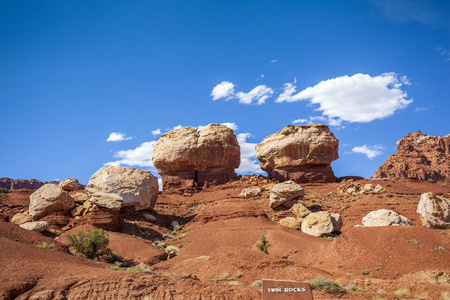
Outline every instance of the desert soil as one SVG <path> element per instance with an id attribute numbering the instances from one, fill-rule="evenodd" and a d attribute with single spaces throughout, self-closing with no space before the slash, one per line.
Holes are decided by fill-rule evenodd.
<path id="1" fill-rule="evenodd" d="M 314 237 L 277 224 L 281 218 L 293 216 L 289 210 L 280 208 L 275 210 L 269 208 L 268 192 L 274 183 L 260 177 L 253 181 L 265 190 L 262 196 L 246 199 L 237 197 L 243 188 L 252 186 L 245 176 L 238 181 L 215 187 L 209 187 L 194 195 L 161 194 L 154 210 L 145 211 L 157 217 L 155 222 L 149 222 L 143 216 L 143 212 L 120 211 L 125 223 L 124 229 L 115 232 L 107 231 L 111 250 L 120 257 L 122 264 L 118 266 L 106 260 L 90 260 L 71 254 L 65 234 L 82 230 L 87 232 L 95 228 L 61 213 L 54 213 L 43 218 L 50 223 L 49 230 L 42 234 L 28 231 L 8 222 L 13 215 L 26 209 L 31 190 L 16 190 L 0 197 L 0 299 L 250 299 L 261 299 L 261 288 L 251 284 L 264 278 L 306 281 L 322 276 L 335 281 L 342 287 L 354 286 L 357 291 L 330 292 L 313 290 L 314 299 L 440 299 L 450 293 L 450 230 L 424 228 L 416 211 L 421 193 L 430 192 L 450 197 L 450 182 L 433 183 L 407 179 L 393 180 L 358 180 L 362 185 L 369 183 L 382 185 L 387 191 L 355 195 L 337 192 L 342 183 L 302 184 L 307 193 L 301 201 L 312 211 L 324 210 L 342 215 L 343 221 L 341 232 L 329 238 Z M 402 227 L 357 227 L 368 212 L 382 208 L 390 209 L 410 219 L 414 226 Z M 181 249 L 178 255 L 167 259 L 164 252 L 152 244 L 157 240 Z M 264 233 L 270 244 L 267 255 L 261 251 L 256 246 Z M 44 243 L 54 244 L 55 250 L 37 248 Z M 174 233 L 172 221 L 178 221 L 182 228 Z M 397 295 L 400 289 L 407 290 L 408 296 Z M 367 276 L 361 273 L 367 269 Z"/>

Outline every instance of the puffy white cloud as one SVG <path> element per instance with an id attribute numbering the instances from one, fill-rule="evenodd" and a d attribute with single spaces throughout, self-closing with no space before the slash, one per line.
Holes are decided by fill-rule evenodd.
<path id="1" fill-rule="evenodd" d="M 273 94 L 273 90 L 270 88 L 264 85 L 259 85 L 251 90 L 249 93 L 239 92 L 235 95 L 235 97 L 240 100 L 238 101 L 243 104 L 250 104 L 254 101 L 256 101 L 258 105 L 264 104 L 266 99 L 268 99 Z"/>
<path id="2" fill-rule="evenodd" d="M 275 59 L 273 60 L 271 60 L 270 63 L 276 63 L 278 61 Z"/>
<path id="3" fill-rule="evenodd" d="M 251 137 L 251 133 L 241 133 L 237 135 L 237 139 L 239 143 L 241 150 L 241 162 L 239 168 L 235 171 L 242 174 L 253 173 L 265 173 L 261 169 L 258 161 L 256 157 L 256 152 L 255 147 L 256 143 L 250 143 L 246 140 Z"/>
<path id="4" fill-rule="evenodd" d="M 151 132 L 153 135 L 157 135 L 161 134 L 161 132 L 160 128 L 158 128 L 156 129 L 151 131 Z"/>
<path id="5" fill-rule="evenodd" d="M 340 124 L 341 121 L 366 123 L 378 119 L 382 119 L 393 115 L 396 110 L 405 108 L 413 101 L 406 99 L 407 93 L 400 88 L 404 85 L 411 85 L 406 76 L 399 76 L 394 73 L 385 73 L 375 77 L 365 74 L 356 74 L 350 77 L 346 75 L 323 81 L 294 95 L 295 86 L 290 83 L 285 84 L 283 93 L 277 98 L 276 102 L 291 102 L 309 100 L 311 104 L 316 104 L 320 106 L 315 110 L 321 111 L 323 115 L 327 117 L 330 124 Z"/>
<path id="6" fill-rule="evenodd" d="M 131 137 L 126 137 L 126 134 L 125 134 L 118 132 L 112 132 L 108 138 L 107 137 L 107 142 L 114 142 L 127 140 L 131 140 L 133 138 Z"/>
<path id="7" fill-rule="evenodd" d="M 221 125 L 227 126 L 229 128 L 235 131 L 238 130 L 238 127 L 236 123 L 228 122 L 224 122 L 226 123 L 221 123 Z"/>
<path id="8" fill-rule="evenodd" d="M 124 165 L 142 167 L 149 167 L 154 168 L 152 161 L 152 155 L 153 147 L 156 141 L 152 141 L 148 142 L 143 142 L 141 145 L 134 149 L 124 150 L 119 151 L 113 156 L 119 160 L 116 161 L 105 163 L 105 165 L 110 166 L 117 166 Z"/>
<path id="9" fill-rule="evenodd" d="M 371 160 L 377 156 L 381 155 L 383 152 L 384 148 L 380 145 L 376 145 L 372 146 L 362 145 L 363 146 L 358 146 L 353 148 L 351 152 L 364 154 Z"/>
<path id="10" fill-rule="evenodd" d="M 309 121 L 306 119 L 297 119 L 291 122 L 294 124 L 306 123 Z"/>
<path id="11" fill-rule="evenodd" d="M 211 95 L 213 98 L 213 100 L 217 100 L 223 98 L 227 100 L 229 100 L 233 98 L 234 92 L 234 84 L 228 81 L 222 81 L 222 82 L 214 87 L 212 91 Z"/>

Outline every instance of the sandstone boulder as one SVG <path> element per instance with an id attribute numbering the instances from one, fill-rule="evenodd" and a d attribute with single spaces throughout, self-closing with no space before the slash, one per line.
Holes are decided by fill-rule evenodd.
<path id="1" fill-rule="evenodd" d="M 296 200 L 305 195 L 305 192 L 301 185 L 297 184 L 293 181 L 287 181 L 274 185 L 270 194 L 270 204 L 269 204 L 271 208 L 275 208 L 287 202 L 292 200 Z"/>
<path id="2" fill-rule="evenodd" d="M 73 178 L 68 178 L 60 182 L 58 186 L 62 189 L 69 192 L 78 190 L 78 187 L 79 183 L 77 179 Z"/>
<path id="3" fill-rule="evenodd" d="M 379 210 L 373 211 L 368 214 L 363 218 L 362 222 L 364 227 L 387 226 L 412 226 L 412 222 L 404 216 L 400 215 L 392 210 L 381 209 Z"/>
<path id="4" fill-rule="evenodd" d="M 31 220 L 31 219 L 28 213 L 29 212 L 21 212 L 23 213 L 18 213 L 13 216 L 10 221 L 11 223 L 19 225 L 24 223 L 32 221 Z"/>
<path id="5" fill-rule="evenodd" d="M 107 230 L 111 230 L 112 231 L 121 229 L 124 225 L 124 221 L 120 215 L 120 211 L 116 210 L 111 210 L 111 209 L 94 206 L 91 210 L 90 213 L 84 216 L 88 221 L 88 223 L 100 228 Z"/>
<path id="6" fill-rule="evenodd" d="M 333 232 L 341 231 L 340 230 L 341 228 L 343 223 L 342 218 L 340 215 L 340 214 L 335 213 L 331 213 L 330 216 L 332 221 L 333 227 Z"/>
<path id="7" fill-rule="evenodd" d="M 32 231 L 41 232 L 42 232 L 47 228 L 48 224 L 46 221 L 36 221 L 32 222 L 27 222 L 19 225 L 21 228 Z"/>
<path id="8" fill-rule="evenodd" d="M 288 125 L 280 131 L 265 138 L 261 143 L 256 145 L 257 158 L 259 159 L 261 168 L 268 173 L 269 178 L 274 178 L 280 181 L 292 180 L 296 182 L 307 182 L 311 181 L 324 182 L 334 181 L 335 177 L 330 165 L 332 161 L 338 159 L 338 150 L 339 142 L 326 125 L 316 124 L 312 125 L 302 125 L 298 126 Z"/>
<path id="9" fill-rule="evenodd" d="M 117 195 L 123 198 L 122 207 L 128 207 L 134 210 L 140 210 L 152 208 L 155 206 L 158 196 L 159 187 L 157 178 L 148 171 L 144 171 L 139 169 L 124 167 L 108 166 L 100 169 L 91 177 L 87 186 L 86 185 L 86 190 L 91 200 L 94 194 L 103 193 L 107 194 L 112 193 Z"/>
<path id="10" fill-rule="evenodd" d="M 438 181 L 450 181 L 450 135 L 440 137 L 427 135 L 419 131 L 407 134 L 401 139 L 397 141 L 397 152 L 390 156 L 383 165 L 378 168 L 374 175 L 375 178 L 392 178 L 396 177 L 407 178 L 415 178 L 421 180 L 425 180 L 432 179 Z"/>
<path id="11" fill-rule="evenodd" d="M 257 187 L 250 187 L 252 188 L 247 188 L 243 189 L 241 193 L 240 192 L 239 197 L 244 198 L 248 198 L 260 196 L 262 195 L 262 191 L 261 188 Z"/>
<path id="12" fill-rule="evenodd" d="M 107 208 L 113 210 L 119 211 L 121 209 L 123 202 L 123 198 L 120 196 L 116 194 L 112 193 L 94 193 L 96 194 L 92 194 L 89 200 L 91 202 L 99 207 Z"/>
<path id="13" fill-rule="evenodd" d="M 199 131 L 194 127 L 187 127 L 171 131 L 162 135 L 156 142 L 153 149 L 152 158 L 153 164 L 161 175 L 163 183 L 163 190 L 176 191 L 182 193 L 187 191 L 192 192 L 206 184 L 221 184 L 238 179 L 234 169 L 239 167 L 240 161 L 240 147 L 233 130 L 223 125 L 215 124 L 210 124 Z"/>
<path id="14" fill-rule="evenodd" d="M 421 216 L 422 221 L 424 226 L 432 228 L 450 229 L 450 200 L 442 196 L 438 196 L 432 193 L 423 193 L 420 198 L 417 211 Z"/>
<path id="15" fill-rule="evenodd" d="M 291 211 L 295 214 L 297 218 L 304 218 L 312 212 L 306 207 L 306 206 L 301 203 L 297 203 L 292 206 Z"/>
<path id="16" fill-rule="evenodd" d="M 84 203 L 84 202 L 89 200 L 89 196 L 85 193 L 81 192 L 77 192 L 70 196 L 72 197 L 72 198 L 75 203 Z"/>
<path id="17" fill-rule="evenodd" d="M 328 212 L 324 211 L 312 213 L 305 217 L 302 223 L 301 227 L 301 231 L 309 235 L 315 236 L 319 237 L 320 236 L 328 235 L 334 231 L 335 231 L 332 220 L 331 216 Z"/>
<path id="18" fill-rule="evenodd" d="M 281 219 L 279 222 L 280 225 L 285 226 L 291 228 L 297 229 L 297 230 L 301 229 L 301 226 L 303 219 L 297 219 L 293 217 L 288 217 Z"/>
<path id="19" fill-rule="evenodd" d="M 32 220 L 37 220 L 48 214 L 49 212 L 56 211 L 66 211 L 71 210 L 74 206 L 73 200 L 66 191 L 63 190 L 56 185 L 52 184 L 45 184 L 32 194 L 30 196 L 29 214 Z"/>

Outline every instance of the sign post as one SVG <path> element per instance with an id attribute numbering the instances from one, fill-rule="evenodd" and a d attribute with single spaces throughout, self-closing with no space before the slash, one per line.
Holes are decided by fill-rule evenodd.
<path id="1" fill-rule="evenodd" d="M 262 300 L 286 300 L 290 299 L 307 300 L 313 300 L 313 297 L 311 287 L 309 283 L 302 283 L 297 281 L 281 280 L 273 280 L 263 279 L 262 288 Z"/>

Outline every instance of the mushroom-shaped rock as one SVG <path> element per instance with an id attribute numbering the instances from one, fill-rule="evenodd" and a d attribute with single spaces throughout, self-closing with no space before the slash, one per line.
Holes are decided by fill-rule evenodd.
<path id="1" fill-rule="evenodd" d="M 315 236 L 320 237 L 318 236 L 328 235 L 335 230 L 331 216 L 328 212 L 324 211 L 312 213 L 305 217 L 302 223 L 301 227 L 301 231 L 309 235 Z"/>
<path id="2" fill-rule="evenodd" d="M 92 175 L 86 188 L 86 190 L 92 202 L 93 195 L 100 193 L 106 194 L 111 193 L 115 194 L 123 198 L 122 207 L 128 207 L 134 210 L 142 210 L 152 208 L 155 206 L 158 196 L 158 190 L 159 188 L 157 178 L 148 171 L 132 168 L 124 167 L 108 166 L 100 169 Z M 105 202 L 100 206 L 105 206 Z"/>
<path id="3" fill-rule="evenodd" d="M 233 130 L 223 125 L 215 124 L 210 124 L 199 131 L 194 127 L 187 127 L 171 131 L 162 135 L 155 143 L 152 154 L 152 159 L 154 166 L 158 169 L 158 173 L 162 175 L 163 189 L 182 193 L 188 191 L 192 192 L 206 184 L 221 184 L 238 179 L 234 169 L 239 167 L 240 163 L 240 147 Z"/>
<path id="4" fill-rule="evenodd" d="M 305 192 L 301 185 L 297 184 L 293 181 L 288 181 L 274 185 L 270 194 L 270 204 L 269 204 L 271 208 L 275 208 L 289 201 L 297 199 L 304 196 Z"/>
<path id="5" fill-rule="evenodd" d="M 311 125 L 302 125 L 298 126 L 288 125 L 280 131 L 265 138 L 261 143 L 256 145 L 256 155 L 260 162 L 261 169 L 266 170 L 270 178 L 274 178 L 280 181 L 293 180 L 296 182 L 307 182 L 311 181 L 324 182 L 334 181 L 335 177 L 330 165 L 331 162 L 339 158 L 338 153 L 339 142 L 326 125 L 316 124 Z"/>
<path id="6" fill-rule="evenodd" d="M 421 216 L 422 221 L 424 226 L 432 228 L 450 229 L 450 200 L 442 196 L 438 196 L 432 193 L 423 193 L 420 198 L 417 211 Z"/>
<path id="7" fill-rule="evenodd" d="M 60 182 L 58 186 L 62 189 L 66 191 L 74 191 L 78 190 L 78 185 L 79 183 L 77 179 L 73 178 L 68 178 Z"/>
<path id="8" fill-rule="evenodd" d="M 32 220 L 37 220 L 45 216 L 50 212 L 57 211 L 66 211 L 71 210 L 74 206 L 73 200 L 66 191 L 63 190 L 54 184 L 45 184 L 37 190 L 34 193 L 30 195 L 29 214 Z"/>
<path id="9" fill-rule="evenodd" d="M 368 214 L 363 218 L 362 222 L 364 227 L 388 226 L 412 226 L 412 222 L 405 217 L 391 210 L 381 209 L 379 210 L 373 211 Z"/>

